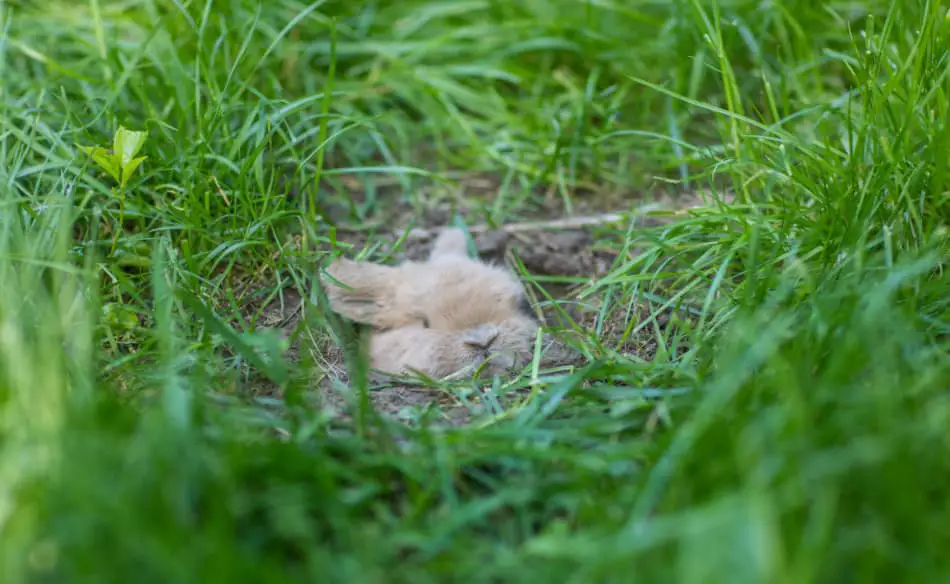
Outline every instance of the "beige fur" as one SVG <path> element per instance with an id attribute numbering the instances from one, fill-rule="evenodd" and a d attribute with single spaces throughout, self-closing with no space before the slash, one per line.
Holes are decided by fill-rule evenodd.
<path id="1" fill-rule="evenodd" d="M 508 269 L 468 258 L 465 237 L 461 230 L 451 229 L 442 232 L 435 242 L 427 262 L 406 262 L 396 267 L 341 259 L 330 263 L 323 280 L 331 308 L 340 315 L 372 327 L 369 342 L 371 367 L 383 372 L 399 374 L 417 370 L 436 379 L 456 373 L 464 374 L 485 363 L 482 373 L 499 374 L 524 365 L 531 356 L 539 325 L 526 303 L 523 286 Z"/>

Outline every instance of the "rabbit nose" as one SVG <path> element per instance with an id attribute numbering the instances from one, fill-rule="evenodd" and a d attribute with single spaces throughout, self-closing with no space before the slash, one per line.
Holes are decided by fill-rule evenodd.
<path id="1" fill-rule="evenodd" d="M 483 325 L 474 328 L 467 331 L 463 340 L 468 345 L 476 349 L 487 350 L 495 342 L 499 334 L 497 327 L 487 325 Z"/>

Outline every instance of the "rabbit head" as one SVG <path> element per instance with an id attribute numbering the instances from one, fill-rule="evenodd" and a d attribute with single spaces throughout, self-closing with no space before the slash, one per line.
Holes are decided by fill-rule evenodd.
<path id="1" fill-rule="evenodd" d="M 416 370 L 436 379 L 482 367 L 481 373 L 499 374 L 524 365 L 531 356 L 539 324 L 527 301 L 523 286 L 507 268 L 472 259 L 467 255 L 465 235 L 460 229 L 444 230 L 435 241 L 427 262 L 408 261 L 396 267 L 339 258 L 328 266 L 323 281 L 331 309 L 345 317 L 371 327 L 369 343 L 370 366 L 379 371 L 398 374 Z"/>

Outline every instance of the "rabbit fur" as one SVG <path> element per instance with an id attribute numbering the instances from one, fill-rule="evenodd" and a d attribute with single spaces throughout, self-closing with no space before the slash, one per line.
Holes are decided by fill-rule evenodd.
<path id="1" fill-rule="evenodd" d="M 322 279 L 331 310 L 346 318 L 369 326 L 369 358 L 371 368 L 384 373 L 403 374 L 417 371 L 436 379 L 476 371 L 494 376 L 521 367 L 530 359 L 540 324 L 527 301 L 522 284 L 509 269 L 468 257 L 464 232 L 459 229 L 446 229 L 437 236 L 426 262 L 406 261 L 396 267 L 338 258 L 328 266 Z"/>

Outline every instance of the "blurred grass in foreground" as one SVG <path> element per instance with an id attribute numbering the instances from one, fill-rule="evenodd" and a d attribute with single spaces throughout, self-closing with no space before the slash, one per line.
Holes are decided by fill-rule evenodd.
<path id="1" fill-rule="evenodd" d="M 0 87 L 0 542 L 3 582 L 464 581 L 832 582 L 942 580 L 948 572 L 948 396 L 946 240 L 948 177 L 948 15 L 942 1 L 584 3 L 571 1 L 343 3 L 94 1 L 2 4 Z M 544 377 L 545 391 L 501 422 L 452 430 L 406 429 L 372 417 L 333 432 L 306 395 L 313 372 L 305 366 L 286 372 L 253 349 L 276 347 L 252 327 L 229 335 L 204 316 L 237 319 L 236 283 L 253 279 L 265 294 L 292 282 L 307 291 L 333 236 L 322 215 L 369 227 L 395 202 L 420 213 L 451 197 L 457 174 L 477 170 L 498 176 L 499 193 L 465 199 L 474 220 L 503 221 L 538 211 L 547 188 L 563 208 L 650 193 L 656 177 L 687 180 L 684 189 L 726 183 L 738 196 L 734 206 L 713 206 L 672 226 L 604 235 L 636 251 L 583 291 L 610 306 L 686 307 L 699 317 L 668 332 L 644 320 L 662 349 L 648 364 L 605 355 L 573 375 Z M 118 125 L 147 131 L 143 164 L 121 189 L 76 147 L 109 144 Z M 254 400 L 240 390 L 247 361 L 284 384 L 286 400 Z M 317 313 L 310 321 L 315 341 L 326 342 L 330 325 Z M 313 250 L 301 251 L 292 235 L 302 233 Z"/>

